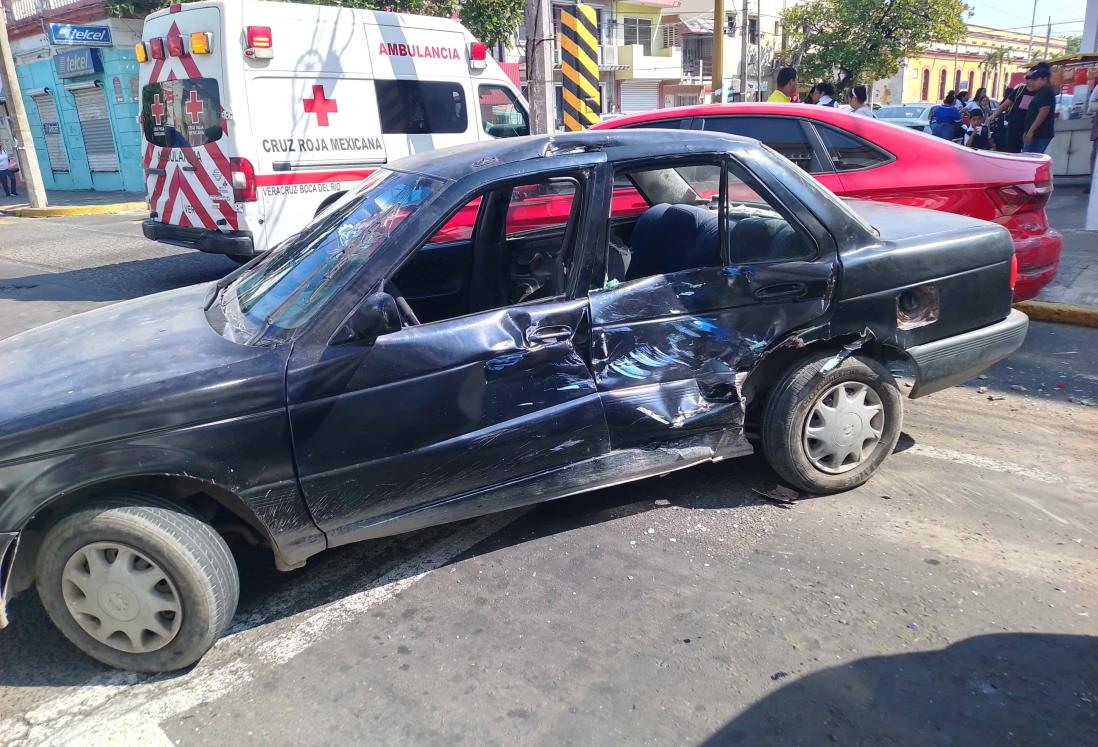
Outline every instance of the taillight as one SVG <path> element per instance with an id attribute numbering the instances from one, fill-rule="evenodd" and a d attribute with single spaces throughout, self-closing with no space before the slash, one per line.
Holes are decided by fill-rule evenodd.
<path id="1" fill-rule="evenodd" d="M 473 42 L 469 46 L 469 64 L 472 69 L 484 69 L 487 65 L 487 45 L 481 42 Z"/>
<path id="2" fill-rule="evenodd" d="M 270 27 L 249 26 L 245 28 L 246 42 L 245 55 L 251 57 L 258 59 L 269 59 L 273 57 L 273 37 Z"/>
<path id="3" fill-rule="evenodd" d="M 183 40 L 181 36 L 176 35 L 167 37 L 167 50 L 169 55 L 173 57 L 182 57 L 185 53 Z"/>
<path id="4" fill-rule="evenodd" d="M 253 202 L 257 200 L 257 192 L 254 168 L 248 159 L 233 157 L 230 161 L 231 182 L 233 189 L 233 198 L 235 202 Z"/>
<path id="5" fill-rule="evenodd" d="M 1018 274 L 1018 262 L 1016 253 L 1012 255 L 1010 269 L 1010 289 L 1013 291 L 1016 285 Z"/>
<path id="6" fill-rule="evenodd" d="M 1008 216 L 1027 211 L 1042 210 L 1045 206 L 1051 194 L 1052 188 L 1051 183 L 1037 184 L 1028 183 L 1024 184 L 1000 186 L 989 190 L 992 197 L 996 202 L 1004 216 Z"/>
<path id="7" fill-rule="evenodd" d="M 192 55 L 204 55 L 210 53 L 211 41 L 210 43 L 211 35 L 207 32 L 195 32 L 190 34 L 191 51 Z"/>
<path id="8" fill-rule="evenodd" d="M 164 42 L 162 38 L 157 37 L 149 40 L 149 45 L 151 57 L 157 60 L 161 60 L 165 59 L 165 55 Z"/>

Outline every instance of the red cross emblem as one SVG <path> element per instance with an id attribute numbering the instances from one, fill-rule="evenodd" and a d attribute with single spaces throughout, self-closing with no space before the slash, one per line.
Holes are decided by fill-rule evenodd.
<path id="1" fill-rule="evenodd" d="M 150 111 L 155 125 L 160 125 L 163 123 L 163 119 L 166 113 L 166 106 L 161 102 L 161 98 L 160 94 L 154 94 L 153 98 L 153 102 L 150 107 Z"/>
<path id="2" fill-rule="evenodd" d="M 199 124 L 199 117 L 204 111 L 204 103 L 198 99 L 198 90 L 192 89 L 189 94 L 189 98 L 185 105 L 185 108 L 191 119 L 191 124 Z"/>
<path id="3" fill-rule="evenodd" d="M 330 125 L 328 117 L 329 113 L 334 113 L 338 112 L 336 100 L 325 98 L 324 89 L 323 85 L 312 85 L 312 99 L 303 99 L 305 113 L 314 113 L 317 118 L 317 125 L 326 127 Z"/>

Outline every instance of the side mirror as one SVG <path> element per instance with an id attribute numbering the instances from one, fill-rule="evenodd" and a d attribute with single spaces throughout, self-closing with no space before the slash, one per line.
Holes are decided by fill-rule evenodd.
<path id="1" fill-rule="evenodd" d="M 396 300 L 389 293 L 378 292 L 367 297 L 355 310 L 333 337 L 331 344 L 341 344 L 350 342 L 373 343 L 379 336 L 400 330 L 403 326 Z"/>

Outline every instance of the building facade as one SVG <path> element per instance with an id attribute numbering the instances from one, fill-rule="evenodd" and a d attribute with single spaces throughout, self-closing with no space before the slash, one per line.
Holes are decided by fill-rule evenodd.
<path id="1" fill-rule="evenodd" d="M 138 67 L 133 47 L 140 38 L 141 20 L 107 18 L 100 0 L 3 0 L 19 82 L 46 189 L 70 190 L 143 191 L 144 185 L 141 158 L 141 137 L 137 119 L 139 111 Z"/>
<path id="2" fill-rule="evenodd" d="M 1042 59 L 1050 59 L 1065 54 L 1067 46 L 1066 39 L 1050 35 L 1046 54 L 1046 35 L 1040 34 L 1031 38 L 1029 34 L 970 24 L 965 39 L 954 45 L 932 45 L 923 54 L 904 59 L 899 72 L 892 78 L 875 82 L 872 87 L 872 101 L 882 105 L 904 103 L 938 103 L 950 91 L 967 91 L 974 94 L 983 87 L 992 99 L 1001 99 L 1005 88 L 1018 82 L 1024 75 L 1033 53 Z"/>

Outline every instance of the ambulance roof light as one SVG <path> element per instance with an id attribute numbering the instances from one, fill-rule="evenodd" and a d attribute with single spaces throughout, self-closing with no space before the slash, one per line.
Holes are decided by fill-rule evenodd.
<path id="1" fill-rule="evenodd" d="M 481 42 L 473 41 L 469 46 L 469 64 L 471 69 L 484 69 L 487 65 L 487 45 Z"/>
<path id="2" fill-rule="evenodd" d="M 245 32 L 246 40 L 245 55 L 256 59 L 269 59 L 273 57 L 273 39 L 270 27 L 254 26 L 247 26 Z"/>
<path id="3" fill-rule="evenodd" d="M 176 35 L 167 37 L 167 50 L 169 55 L 173 57 L 181 57 L 185 55 L 185 50 L 182 36 Z"/>
<path id="4" fill-rule="evenodd" d="M 165 59 L 165 52 L 163 38 L 156 37 L 149 40 L 150 53 L 152 58 L 157 60 L 161 60 Z"/>
<path id="5" fill-rule="evenodd" d="M 148 59 L 148 53 L 144 42 L 139 42 L 135 44 L 135 55 L 138 63 L 145 63 Z"/>

